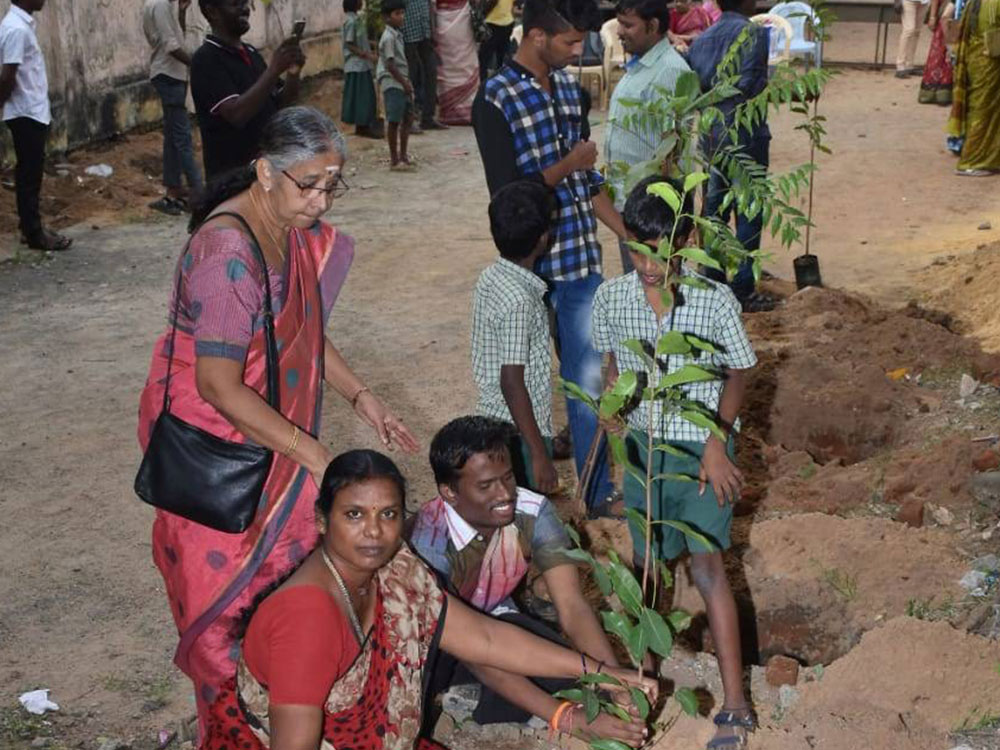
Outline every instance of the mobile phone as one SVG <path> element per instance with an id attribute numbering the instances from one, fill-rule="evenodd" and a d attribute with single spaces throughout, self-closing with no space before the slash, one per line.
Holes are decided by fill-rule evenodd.
<path id="1" fill-rule="evenodd" d="M 306 23 L 306 19 L 299 19 L 294 22 L 292 32 L 292 36 L 297 40 L 301 40 L 305 29 Z"/>

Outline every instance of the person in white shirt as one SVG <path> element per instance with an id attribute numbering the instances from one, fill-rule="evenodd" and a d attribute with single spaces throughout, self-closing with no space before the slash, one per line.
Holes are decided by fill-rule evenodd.
<path id="1" fill-rule="evenodd" d="M 895 76 L 899 78 L 906 78 L 913 74 L 916 70 L 913 64 L 917 44 L 919 39 L 920 29 L 929 0 L 895 0 L 894 6 L 897 13 L 901 13 L 901 19 L 902 29 L 900 34 Z"/>
<path id="2" fill-rule="evenodd" d="M 0 23 L 0 102 L 2 117 L 11 133 L 16 157 L 15 179 L 17 204 L 22 239 L 30 248 L 51 251 L 66 250 L 72 245 L 71 239 L 44 228 L 41 221 L 39 204 L 47 136 L 51 120 L 51 115 L 45 61 L 37 39 L 33 14 L 43 8 L 46 0 L 12 0 L 11 8 Z"/>
<path id="3" fill-rule="evenodd" d="M 190 121 L 186 107 L 187 89 L 191 56 L 184 43 L 186 12 L 192 0 L 146 0 L 142 17 L 143 31 L 151 48 L 150 69 L 150 80 L 160 97 L 163 110 L 163 183 L 167 194 L 149 206 L 165 213 L 176 215 L 186 211 L 190 191 L 196 193 L 202 189 L 202 175 L 195 158 Z M 182 177 L 187 179 L 187 190 L 183 184 Z"/>

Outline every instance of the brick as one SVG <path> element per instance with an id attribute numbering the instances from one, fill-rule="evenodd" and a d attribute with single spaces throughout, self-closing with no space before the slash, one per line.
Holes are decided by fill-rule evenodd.
<path id="1" fill-rule="evenodd" d="M 797 682 L 799 668 L 799 664 L 796 660 L 786 656 L 780 655 L 774 655 L 767 662 L 765 673 L 765 678 L 768 683 L 773 686 L 790 685 L 794 686 Z"/>

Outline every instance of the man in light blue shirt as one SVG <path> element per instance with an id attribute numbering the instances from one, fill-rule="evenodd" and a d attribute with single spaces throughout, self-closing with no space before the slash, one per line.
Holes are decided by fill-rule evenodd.
<path id="1" fill-rule="evenodd" d="M 663 95 L 659 88 L 674 91 L 679 75 L 691 69 L 668 40 L 669 12 L 667 5 L 663 0 L 624 0 L 617 6 L 618 34 L 626 54 L 634 56 L 628 65 L 625 76 L 618 82 L 610 101 L 607 130 L 604 142 L 604 154 L 607 163 L 623 162 L 631 166 L 652 159 L 660 141 L 661 133 L 654 128 L 644 132 L 624 127 L 623 121 L 636 110 L 623 104 L 629 100 L 649 101 Z M 620 212 L 626 198 L 623 178 L 618 177 L 610 182 L 615 196 L 615 206 Z M 626 246 L 620 245 L 623 268 L 626 273 L 632 271 L 632 263 Z"/>

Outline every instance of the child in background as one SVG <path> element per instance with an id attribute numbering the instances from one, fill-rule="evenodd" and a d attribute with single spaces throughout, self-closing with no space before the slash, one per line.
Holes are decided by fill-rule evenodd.
<path id="1" fill-rule="evenodd" d="M 382 92 L 387 126 L 386 131 L 390 154 L 390 169 L 394 171 L 413 171 L 414 165 L 409 162 L 407 151 L 410 127 L 413 117 L 413 88 L 410 81 L 403 37 L 401 30 L 405 16 L 405 0 L 382 0 L 381 12 L 386 25 L 378 46 L 377 78 Z"/>
<path id="2" fill-rule="evenodd" d="M 633 250 L 630 256 L 636 270 L 602 283 L 596 291 L 593 312 L 593 335 L 596 351 L 609 353 L 608 378 L 613 382 L 623 371 L 647 372 L 643 359 L 625 345 L 634 338 L 655 348 L 658 337 L 669 330 L 692 334 L 717 346 L 718 353 L 702 352 L 696 364 L 720 372 L 721 378 L 685 386 L 686 398 L 700 403 L 711 412 L 728 439 L 724 441 L 679 417 L 666 417 L 657 401 L 653 418 L 655 443 L 665 442 L 684 453 L 680 456 L 657 451 L 651 474 L 679 474 L 698 478 L 698 482 L 660 479 L 653 484 L 652 519 L 684 521 L 714 543 L 714 551 L 674 529 L 658 523 L 653 527 L 652 554 L 655 560 L 675 560 L 687 549 L 691 554 L 691 577 L 706 604 L 708 622 L 718 658 L 724 691 L 724 704 L 715 718 L 717 734 L 708 747 L 739 747 L 756 723 L 743 691 L 741 646 L 736 606 L 726 575 L 721 550 L 729 549 L 732 506 L 744 481 L 733 461 L 733 433 L 739 430 L 738 414 L 743 402 L 747 372 L 757 361 L 742 324 L 740 303 L 725 283 L 714 283 L 684 267 L 676 257 L 674 272 L 701 281 L 705 288 L 678 285 L 671 308 L 661 298 L 667 268 L 662 262 Z M 673 235 L 676 248 L 684 247 L 692 228 L 690 193 L 679 220 L 665 201 L 647 192 L 649 185 L 666 180 L 658 175 L 641 181 L 628 196 L 622 216 L 629 239 L 655 249 L 662 238 Z M 645 472 L 649 401 L 643 401 L 625 417 L 630 431 L 626 441 L 631 462 Z M 646 514 L 645 489 L 628 473 L 624 485 L 625 505 Z M 659 372 L 649 374 L 653 379 L 684 366 L 684 356 L 659 356 Z M 644 531 L 633 526 L 634 563 L 641 569 L 645 550 Z"/>
<path id="3" fill-rule="evenodd" d="M 479 391 L 476 413 L 513 423 L 518 428 L 510 446 L 512 464 L 518 484 L 546 494 L 558 490 L 558 477 L 552 458 L 552 397 L 550 336 L 547 309 L 543 300 L 548 285 L 533 272 L 536 261 L 549 250 L 552 219 L 557 206 L 554 192 L 540 180 L 525 179 L 510 183 L 497 191 L 489 205 L 491 233 L 501 257 L 482 272 L 476 284 L 473 301 L 472 345 L 472 370 Z"/>
<path id="4" fill-rule="evenodd" d="M 355 134 L 362 137 L 381 138 L 383 133 L 376 131 L 376 93 L 374 85 L 373 73 L 376 57 L 372 50 L 368 37 L 367 26 L 363 18 L 359 18 L 358 13 L 362 9 L 363 0 L 344 0 L 345 19 L 342 30 L 345 79 L 342 106 L 342 121 L 356 126 Z"/>

